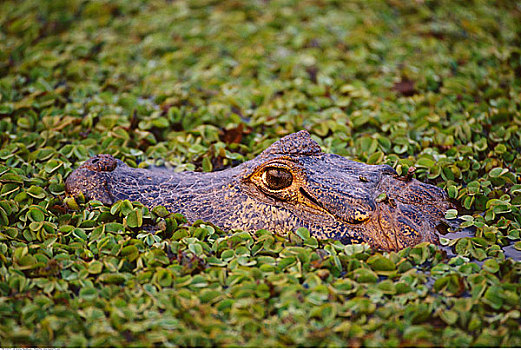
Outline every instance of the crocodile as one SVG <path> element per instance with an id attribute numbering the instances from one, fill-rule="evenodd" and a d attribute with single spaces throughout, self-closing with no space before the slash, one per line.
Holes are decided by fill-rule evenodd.
<path id="1" fill-rule="evenodd" d="M 345 244 L 367 243 L 376 249 L 386 251 L 394 251 L 423 242 L 439 243 L 439 228 L 445 224 L 444 213 L 453 206 L 442 188 L 429 184 L 423 183 L 409 176 L 399 176 L 390 165 L 369 165 L 334 154 L 324 153 L 307 131 L 300 131 L 284 137 L 274 143 L 253 159 L 231 168 L 213 172 L 170 172 L 166 170 L 133 168 L 110 155 L 102 154 L 92 157 L 68 176 L 65 183 L 67 195 L 77 196 L 81 192 L 87 199 L 94 199 L 110 205 L 119 200 L 139 201 L 148 207 L 163 206 L 170 211 L 183 214 L 190 223 L 200 219 L 227 230 L 236 229 L 251 231 L 266 229 L 281 235 L 301 227 L 307 228 L 311 235 L 319 239 L 335 239 Z"/>

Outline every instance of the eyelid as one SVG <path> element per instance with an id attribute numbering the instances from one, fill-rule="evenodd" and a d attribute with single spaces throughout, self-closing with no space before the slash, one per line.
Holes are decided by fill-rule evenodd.
<path id="1" fill-rule="evenodd" d="M 271 160 L 267 162 L 256 165 L 255 168 L 245 171 L 242 176 L 242 181 L 251 181 L 252 177 L 259 177 L 261 172 L 267 167 L 271 166 L 285 169 L 294 173 L 294 165 L 299 166 L 300 162 L 288 156 L 282 156 Z"/>
<path id="2" fill-rule="evenodd" d="M 274 168 L 283 169 L 288 171 L 291 172 L 291 168 L 287 165 L 283 163 L 275 162 L 271 163 L 269 163 L 262 167 L 261 171 L 265 171 L 270 168 Z"/>

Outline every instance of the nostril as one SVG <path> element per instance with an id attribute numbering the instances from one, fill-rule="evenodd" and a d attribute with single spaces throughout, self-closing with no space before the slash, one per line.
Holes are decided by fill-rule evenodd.
<path id="1" fill-rule="evenodd" d="M 105 154 L 101 154 L 94 157 L 87 161 L 86 166 L 90 170 L 98 172 L 109 172 L 114 170 L 117 166 L 117 160 L 113 156 Z"/>
<path id="2" fill-rule="evenodd" d="M 381 171 L 383 174 L 390 175 L 397 175 L 397 173 L 393 167 L 389 165 L 385 164 L 383 165 L 381 165 Z"/>

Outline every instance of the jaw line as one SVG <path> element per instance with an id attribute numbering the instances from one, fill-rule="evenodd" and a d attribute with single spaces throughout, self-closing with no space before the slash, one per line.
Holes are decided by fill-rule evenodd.
<path id="1" fill-rule="evenodd" d="M 308 205 L 307 207 L 317 210 L 321 215 L 322 213 L 326 214 L 335 220 L 341 222 L 346 225 L 353 227 L 358 227 L 363 224 L 371 220 L 371 216 L 366 220 L 355 223 L 349 222 L 345 219 L 331 212 L 322 205 L 319 200 L 316 199 L 310 192 L 305 190 L 303 187 L 299 187 L 299 191 L 302 195 L 316 206 L 316 208 L 311 207 Z"/>

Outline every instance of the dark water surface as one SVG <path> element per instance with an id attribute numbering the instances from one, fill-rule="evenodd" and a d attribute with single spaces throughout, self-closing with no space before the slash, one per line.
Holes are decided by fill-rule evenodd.
<path id="1" fill-rule="evenodd" d="M 521 251 L 516 249 L 514 246 L 514 244 L 511 244 L 511 245 L 503 247 L 502 249 L 505 255 L 505 257 L 510 258 L 517 261 L 521 261 Z"/>
<path id="2" fill-rule="evenodd" d="M 452 240 L 455 239 L 467 237 L 475 237 L 475 230 L 471 228 L 467 228 L 469 229 L 465 229 L 455 232 L 449 232 L 445 234 L 441 235 L 441 237 Z M 502 247 L 502 251 L 504 252 L 506 258 L 511 258 L 517 261 L 521 261 L 521 251 L 516 249 L 513 244 L 506 246 Z M 450 258 L 457 256 L 457 254 L 453 251 L 453 247 L 449 246 L 442 246 L 441 249 L 445 251 Z M 474 259 L 471 259 L 480 265 L 485 261 L 480 262 Z"/>

